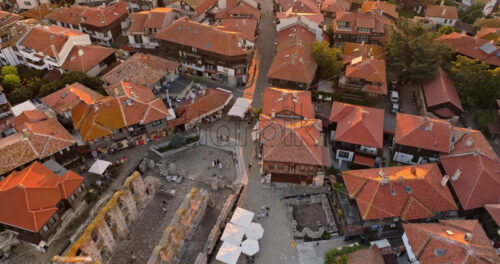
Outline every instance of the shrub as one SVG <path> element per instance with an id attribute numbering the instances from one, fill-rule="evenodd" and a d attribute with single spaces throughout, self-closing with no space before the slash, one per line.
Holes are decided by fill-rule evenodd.
<path id="1" fill-rule="evenodd" d="M 186 143 L 186 139 L 182 134 L 178 133 L 176 133 L 172 138 L 169 145 L 170 146 L 173 148 L 178 148 L 185 145 Z"/>
<path id="2" fill-rule="evenodd" d="M 323 240 L 329 240 L 331 237 L 330 233 L 326 231 L 324 231 L 321 237 Z"/>
<path id="3" fill-rule="evenodd" d="M 491 111 L 489 110 L 481 109 L 477 109 L 475 110 L 477 117 L 477 123 L 478 127 L 483 133 L 488 134 L 489 132 L 488 127 L 488 123 L 492 122 L 493 121 L 493 117 Z"/>

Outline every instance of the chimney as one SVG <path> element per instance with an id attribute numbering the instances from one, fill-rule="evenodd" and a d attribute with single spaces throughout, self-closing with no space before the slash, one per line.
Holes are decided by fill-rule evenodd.
<path id="1" fill-rule="evenodd" d="M 314 140 L 314 145 L 317 146 L 319 145 L 319 140 L 317 139 Z"/>
<path id="2" fill-rule="evenodd" d="M 444 6 L 444 2 L 446 1 L 442 0 L 440 4 L 442 6 Z"/>
<path id="3" fill-rule="evenodd" d="M 464 37 L 466 36 L 466 31 L 461 31 L 461 36 Z"/>
<path id="4" fill-rule="evenodd" d="M 470 233 L 465 233 L 464 238 L 465 241 L 469 242 L 472 238 L 472 234 Z"/>
<path id="5" fill-rule="evenodd" d="M 416 176 L 416 167 L 414 166 L 412 166 L 410 170 L 411 174 Z"/>
<path id="6" fill-rule="evenodd" d="M 93 104 L 94 109 L 96 112 L 99 111 L 99 106 L 96 102 L 95 104 Z"/>
<path id="7" fill-rule="evenodd" d="M 271 112 L 271 117 L 274 118 L 275 118 L 275 113 L 276 115 L 274 107 Z"/>
<path id="8" fill-rule="evenodd" d="M 444 187 L 445 187 L 449 179 L 449 176 L 448 175 L 444 175 L 442 180 L 441 181 L 441 186 Z"/>
<path id="9" fill-rule="evenodd" d="M 55 45 L 51 44 L 50 47 L 54 55 L 57 62 L 61 62 L 60 61 L 59 55 L 55 47 Z"/>
<path id="10" fill-rule="evenodd" d="M 465 145 L 468 147 L 471 147 L 473 143 L 473 141 L 472 137 L 469 136 L 466 141 Z"/>
<path id="11" fill-rule="evenodd" d="M 382 177 L 381 181 L 380 182 L 380 186 L 389 185 L 390 183 L 390 179 L 387 177 Z"/>
<path id="12" fill-rule="evenodd" d="M 378 173 L 380 177 L 384 178 L 386 174 L 385 170 L 382 168 L 381 168 Z"/>
<path id="13" fill-rule="evenodd" d="M 456 170 L 451 179 L 453 180 L 451 181 L 456 181 L 460 176 L 462 172 L 460 169 L 456 169 Z"/>
<path id="14" fill-rule="evenodd" d="M 447 9 L 444 7 L 441 15 L 442 17 L 445 16 Z"/>
<path id="15" fill-rule="evenodd" d="M 426 129 L 428 132 L 432 132 L 433 126 L 433 122 L 430 122 L 427 127 Z"/>

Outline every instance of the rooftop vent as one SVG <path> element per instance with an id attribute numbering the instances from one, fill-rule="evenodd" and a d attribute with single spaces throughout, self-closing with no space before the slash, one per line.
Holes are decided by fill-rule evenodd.
<path id="1" fill-rule="evenodd" d="M 412 193 L 411 187 L 410 186 L 406 186 L 405 189 L 406 193 Z"/>
<path id="2" fill-rule="evenodd" d="M 466 141 L 465 145 L 468 147 L 472 146 L 473 142 L 472 136 L 471 138 L 470 135 Z"/>
<path id="3" fill-rule="evenodd" d="M 427 127 L 426 129 L 428 132 L 432 132 L 433 127 L 434 123 L 432 122 L 430 122 Z"/>
<path id="4" fill-rule="evenodd" d="M 464 236 L 464 240 L 468 242 L 472 239 L 472 234 L 470 233 L 466 233 Z"/>
<path id="5" fill-rule="evenodd" d="M 396 190 L 391 188 L 391 195 L 396 195 Z"/>
<path id="6" fill-rule="evenodd" d="M 411 174 L 416 175 L 416 171 L 417 171 L 415 166 L 412 166 L 410 170 Z"/>
<path id="7" fill-rule="evenodd" d="M 386 174 L 385 170 L 382 168 L 381 168 L 378 173 L 380 177 L 384 177 Z"/>
<path id="8" fill-rule="evenodd" d="M 451 179 L 453 180 L 451 181 L 455 181 L 458 180 L 458 179 L 460 176 L 462 172 L 460 169 L 456 169 L 456 170 Z"/>
<path id="9" fill-rule="evenodd" d="M 444 256 L 446 253 L 447 252 L 443 249 L 435 249 L 434 252 L 435 256 Z"/>
<path id="10" fill-rule="evenodd" d="M 381 182 L 380 180 L 380 185 L 382 186 L 390 184 L 390 179 L 387 177 L 382 177 Z"/>
<path id="11" fill-rule="evenodd" d="M 442 180 L 441 181 L 441 186 L 444 187 L 445 187 L 449 179 L 449 176 L 448 175 L 444 175 Z"/>
<path id="12" fill-rule="evenodd" d="M 454 232 L 450 230 L 447 230 L 445 231 L 447 235 L 451 236 L 454 235 Z"/>
<path id="13" fill-rule="evenodd" d="M 67 91 L 65 91 L 61 96 L 62 99 L 64 99 L 67 95 L 69 92 Z"/>

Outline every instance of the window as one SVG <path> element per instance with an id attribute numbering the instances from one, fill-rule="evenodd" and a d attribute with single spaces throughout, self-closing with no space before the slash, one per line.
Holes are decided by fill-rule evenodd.
<path id="1" fill-rule="evenodd" d="M 358 30 L 360 32 L 371 32 L 371 29 L 367 28 L 363 28 L 359 27 Z"/>
<path id="2" fill-rule="evenodd" d="M 290 164 L 289 167 L 289 172 L 295 172 L 295 164 Z"/>
<path id="3" fill-rule="evenodd" d="M 444 256 L 446 253 L 447 252 L 443 249 L 435 249 L 434 252 L 435 255 L 438 256 Z"/>
<path id="4" fill-rule="evenodd" d="M 31 2 L 27 1 L 25 1 L 24 4 L 26 6 L 31 6 Z"/>
<path id="5" fill-rule="evenodd" d="M 71 202 L 72 201 L 75 200 L 76 197 L 75 194 L 72 194 L 70 197 Z"/>
<path id="6" fill-rule="evenodd" d="M 314 166 L 309 166 L 309 171 L 312 171 L 310 172 L 314 171 Z"/>
<path id="7" fill-rule="evenodd" d="M 274 169 L 274 165 L 275 164 L 271 163 L 268 165 L 269 169 Z"/>
<path id="8" fill-rule="evenodd" d="M 407 193 L 411 193 L 412 191 L 410 186 L 406 186 L 405 189 L 405 190 Z"/>
<path id="9" fill-rule="evenodd" d="M 53 216 L 52 218 L 50 218 L 48 222 L 50 226 L 51 225 L 52 226 L 56 221 Z"/>
<path id="10" fill-rule="evenodd" d="M 305 170 L 305 166 L 304 165 L 300 165 L 300 171 L 304 171 Z"/>
<path id="11" fill-rule="evenodd" d="M 358 35 L 357 38 L 357 42 L 361 42 L 366 41 L 364 42 L 368 41 L 369 36 L 367 35 Z"/>
<path id="12" fill-rule="evenodd" d="M 141 44 L 142 42 L 142 37 L 140 36 L 134 36 L 134 42 L 138 44 Z"/>
<path id="13" fill-rule="evenodd" d="M 192 46 L 192 51 L 195 52 L 197 52 L 197 48 L 193 47 Z"/>
<path id="14" fill-rule="evenodd" d="M 158 40 L 154 37 L 149 37 L 149 41 L 152 43 L 158 43 Z"/>
<path id="15" fill-rule="evenodd" d="M 82 192 L 83 190 L 82 186 L 79 186 L 77 190 L 78 193 Z"/>
<path id="16" fill-rule="evenodd" d="M 396 195 L 396 190 L 395 189 L 391 189 L 391 193 L 392 195 Z"/>
<path id="17" fill-rule="evenodd" d="M 48 232 L 49 228 L 48 229 L 47 225 L 44 225 L 42 228 L 43 232 Z"/>
<path id="18" fill-rule="evenodd" d="M 278 166 L 279 169 L 283 169 L 283 164 L 279 163 Z"/>
<path id="19" fill-rule="evenodd" d="M 153 121 L 152 124 L 154 126 L 160 125 L 161 124 L 161 120 L 156 120 L 158 121 Z"/>
<path id="20" fill-rule="evenodd" d="M 448 19 L 445 19 L 444 22 L 444 24 L 447 24 L 448 23 Z"/>
<path id="21" fill-rule="evenodd" d="M 343 151 L 339 150 L 338 152 L 338 156 L 341 158 L 345 158 L 345 159 L 349 158 L 350 154 L 349 152 L 345 151 Z"/>

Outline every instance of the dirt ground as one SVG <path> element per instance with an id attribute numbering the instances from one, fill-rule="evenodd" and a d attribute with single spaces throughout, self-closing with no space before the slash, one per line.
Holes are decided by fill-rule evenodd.
<path id="1" fill-rule="evenodd" d="M 314 203 L 312 204 L 293 206 L 293 217 L 297 222 L 297 230 L 302 231 L 306 227 L 307 227 L 314 231 L 318 231 L 319 227 L 318 222 L 323 226 L 327 226 L 328 224 L 326 216 L 321 203 Z"/>

